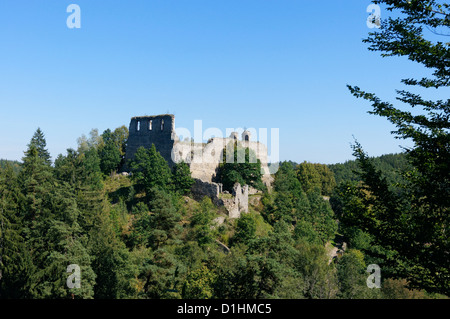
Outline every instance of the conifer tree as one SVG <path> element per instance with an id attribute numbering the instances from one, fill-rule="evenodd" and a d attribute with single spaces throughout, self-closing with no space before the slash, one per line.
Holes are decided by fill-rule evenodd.
<path id="1" fill-rule="evenodd" d="M 138 189 L 145 190 L 147 197 L 151 199 L 155 189 L 170 191 L 172 188 L 172 174 L 167 162 L 156 149 L 155 145 L 153 143 L 151 149 L 148 149 L 141 147 L 137 150 L 134 161 L 132 159 L 130 166 L 132 174 L 132 178 Z"/>
<path id="2" fill-rule="evenodd" d="M 36 148 L 38 153 L 39 158 L 43 160 L 46 165 L 51 165 L 51 157 L 47 149 L 46 148 L 46 142 L 45 137 L 43 133 L 39 127 L 34 134 L 30 142 L 29 146 L 33 144 Z"/>
<path id="3" fill-rule="evenodd" d="M 343 215 L 353 215 L 353 219 L 345 218 L 349 225 L 355 224 L 372 235 L 377 243 L 397 253 L 395 261 L 398 269 L 410 282 L 413 287 L 424 288 L 431 292 L 450 294 L 450 254 L 450 243 L 448 233 L 450 218 L 450 172 L 449 168 L 450 158 L 450 100 L 426 100 L 418 93 L 399 89 L 397 100 L 402 103 L 398 106 L 384 101 L 375 94 L 366 92 L 357 87 L 349 86 L 351 93 L 370 102 L 373 108 L 369 113 L 384 117 L 396 126 L 395 138 L 412 140 L 414 146 L 406 148 L 407 158 L 413 168 L 405 173 L 405 185 L 399 193 L 392 191 L 387 182 L 357 142 L 354 147 L 354 154 L 359 160 L 364 184 L 358 193 L 367 209 L 362 210 L 358 207 L 347 206 Z M 383 57 L 399 56 L 404 57 L 423 66 L 431 71 L 431 76 L 416 79 L 408 78 L 401 81 L 404 85 L 421 89 L 446 89 L 450 84 L 450 43 L 444 43 L 438 34 L 448 32 L 450 26 L 449 11 L 450 4 L 432 0 L 423 1 L 415 0 L 384 0 L 373 2 L 387 5 L 387 11 L 397 11 L 398 16 L 394 18 L 388 17 L 382 24 L 379 32 L 372 32 L 364 42 L 369 44 L 369 51 L 380 51 Z M 436 34 L 431 36 L 425 29 L 430 30 Z M 403 108 L 415 108 L 414 112 Z"/>

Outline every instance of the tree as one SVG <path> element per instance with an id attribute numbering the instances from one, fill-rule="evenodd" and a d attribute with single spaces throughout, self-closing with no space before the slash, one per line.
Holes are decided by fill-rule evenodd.
<path id="1" fill-rule="evenodd" d="M 131 286 L 131 279 L 137 274 L 136 265 L 132 262 L 129 252 L 114 230 L 114 226 L 110 217 L 110 213 L 105 211 L 97 215 L 95 225 L 89 234 L 89 251 L 92 257 L 92 267 L 96 275 L 96 282 L 94 288 L 94 298 L 99 299 L 113 299 L 130 297 L 135 293 Z"/>
<path id="2" fill-rule="evenodd" d="M 100 159 L 95 148 L 91 147 L 82 152 L 78 152 L 72 149 L 67 149 L 67 156 L 60 155 L 56 158 L 54 172 L 56 178 L 61 182 L 65 182 L 77 195 L 77 204 L 81 213 L 78 220 L 81 227 L 87 231 L 93 224 L 95 216 L 102 211 L 103 201 L 102 195 L 103 183 L 102 173 L 100 169 Z"/>
<path id="3" fill-rule="evenodd" d="M 214 272 L 213 274 L 206 265 L 202 265 L 202 267 L 190 272 L 187 277 L 183 286 L 183 290 L 182 294 L 183 298 L 192 299 L 210 299 L 213 295 L 213 284 L 215 280 Z"/>
<path id="4" fill-rule="evenodd" d="M 48 197 L 47 194 L 51 193 L 51 186 L 54 182 L 54 180 L 50 166 L 48 166 L 43 158 L 39 157 L 39 152 L 36 144 L 30 143 L 25 155 L 22 160 L 23 162 L 23 168 L 19 174 L 18 180 L 20 180 L 22 191 L 25 197 L 24 222 L 27 223 L 36 219 L 39 215 L 45 211 Z"/>
<path id="5" fill-rule="evenodd" d="M 166 191 L 171 190 L 172 184 L 172 174 L 167 162 L 156 150 L 155 146 L 153 143 L 152 146 L 149 150 L 141 146 L 137 151 L 134 160 L 132 160 L 130 166 L 132 174 L 132 179 L 136 184 L 138 190 L 145 190 L 147 197 L 151 198 L 154 189 L 158 189 Z"/>
<path id="6" fill-rule="evenodd" d="M 126 151 L 127 139 L 128 141 L 129 133 L 128 129 L 126 126 L 122 125 L 114 130 L 112 133 L 112 138 L 114 142 L 114 143 L 119 150 L 122 157 L 123 158 L 125 157 Z"/>
<path id="7" fill-rule="evenodd" d="M 300 210 L 309 209 L 308 199 L 303 191 L 300 183 L 291 164 L 287 162 L 282 162 L 276 174 L 273 185 L 274 189 L 273 201 L 266 202 L 264 214 L 267 221 L 272 224 L 281 219 L 291 223 L 296 221 L 297 217 L 298 207 Z"/>
<path id="8" fill-rule="evenodd" d="M 103 142 L 102 138 L 99 134 L 97 129 L 92 129 L 89 134 L 89 138 L 87 138 L 84 134 L 79 138 L 77 140 L 78 146 L 78 150 L 80 153 L 84 153 L 87 149 L 93 148 L 97 150 L 102 144 Z"/>
<path id="9" fill-rule="evenodd" d="M 233 241 L 237 243 L 247 243 L 252 239 L 255 237 L 256 229 L 256 222 L 252 215 L 248 213 L 244 214 L 242 214 L 240 218 L 237 220 L 236 227 L 236 232 L 234 236 Z"/>
<path id="10" fill-rule="evenodd" d="M 350 249 L 345 252 L 343 256 L 338 260 L 337 271 L 340 287 L 340 297 L 347 299 L 351 299 L 369 297 L 368 293 L 369 291 L 366 284 L 367 275 L 363 252 L 354 249 Z"/>
<path id="11" fill-rule="evenodd" d="M 216 232 L 214 228 L 213 220 L 216 216 L 215 208 L 210 198 L 206 196 L 204 196 L 200 203 L 199 209 L 195 211 L 191 218 L 191 222 L 190 225 L 192 229 L 191 233 L 194 238 L 199 246 L 203 248 L 209 244 L 213 243 Z"/>
<path id="12" fill-rule="evenodd" d="M 177 224 L 180 220 L 180 216 L 172 202 L 172 196 L 159 189 L 153 189 L 152 191 L 153 197 L 148 206 L 142 203 L 139 204 L 135 210 L 136 214 L 129 240 L 132 245 L 142 245 L 156 249 L 165 244 L 170 240 L 176 237 L 178 230 Z"/>
<path id="13" fill-rule="evenodd" d="M 357 142 L 354 148 L 354 155 L 358 158 L 362 174 L 364 192 L 358 192 L 365 204 L 366 210 L 360 210 L 353 222 L 347 219 L 348 223 L 355 223 L 374 237 L 375 241 L 383 246 L 398 252 L 398 266 L 403 268 L 403 274 L 410 282 L 412 287 L 424 288 L 426 291 L 450 294 L 450 274 L 449 263 L 450 242 L 448 236 L 450 197 L 450 171 L 447 166 L 450 161 L 450 100 L 425 100 L 420 94 L 398 89 L 397 100 L 411 107 L 422 109 L 414 112 L 403 110 L 371 93 L 366 92 L 357 87 L 348 86 L 353 95 L 371 102 L 373 109 L 369 113 L 385 117 L 398 128 L 393 133 L 398 139 L 410 139 L 414 146 L 406 149 L 407 158 L 412 167 L 405 175 L 406 182 L 402 193 L 397 194 L 390 190 L 388 184 Z M 403 56 L 432 70 L 432 76 L 419 79 L 402 79 L 403 85 L 437 89 L 449 87 L 450 83 L 449 44 L 439 41 L 427 40 L 424 28 L 448 30 L 450 25 L 449 14 L 449 4 L 441 4 L 437 1 L 402 0 L 404 1 L 385 0 L 373 2 L 386 4 L 389 11 L 400 11 L 400 16 L 383 21 L 380 32 L 372 32 L 364 42 L 370 44 L 369 50 L 382 52 L 382 57 L 395 56 Z M 344 214 L 352 211 L 352 207 L 346 207 Z"/>
<path id="14" fill-rule="evenodd" d="M 182 195 L 185 195 L 189 193 L 194 182 L 193 177 L 192 179 L 191 174 L 189 166 L 184 162 L 179 162 L 181 163 L 176 163 L 173 169 L 173 174 L 172 181 L 175 191 Z"/>
<path id="15" fill-rule="evenodd" d="M 301 184 L 304 191 L 308 192 L 316 187 L 320 189 L 322 195 L 331 195 L 332 192 L 336 184 L 333 172 L 329 169 L 327 165 L 323 164 L 316 164 L 304 162 L 297 166 L 296 173 L 297 171 L 297 176 Z"/>
<path id="16" fill-rule="evenodd" d="M 242 147 L 237 141 L 233 143 L 229 143 L 223 150 L 223 161 L 219 165 L 217 176 L 223 185 L 224 189 L 231 192 L 235 184 L 238 183 L 242 185 L 248 185 L 260 190 L 264 190 L 265 186 L 262 182 L 261 163 L 259 159 L 257 159 L 255 153 L 247 147 L 247 148 Z"/>
<path id="17" fill-rule="evenodd" d="M 29 275 L 33 268 L 30 254 L 26 246 L 23 229 L 23 221 L 19 214 L 23 197 L 17 181 L 17 177 L 10 164 L 6 164 L 5 168 L 0 170 L 0 299 L 7 298 L 30 298 L 28 291 L 29 287 Z"/>
<path id="18" fill-rule="evenodd" d="M 101 136 L 103 140 L 103 145 L 99 148 L 98 152 L 100 159 L 100 167 L 104 175 L 108 175 L 118 170 L 122 160 L 120 149 L 121 145 L 117 145 L 117 143 L 114 138 L 113 134 L 110 129 L 105 130 Z"/>
<path id="19" fill-rule="evenodd" d="M 45 137 L 43 133 L 39 127 L 34 134 L 30 142 L 29 146 L 33 144 L 36 148 L 38 153 L 38 157 L 42 159 L 46 165 L 51 165 L 51 157 L 47 149 L 46 148 L 46 142 Z"/>
<path id="20" fill-rule="evenodd" d="M 42 201 L 39 214 L 32 221 L 28 231 L 27 247 L 30 251 L 35 269 L 29 277 L 31 282 L 30 293 L 32 298 L 92 298 L 95 275 L 91 267 L 91 258 L 86 248 L 86 239 L 77 221 L 79 213 L 73 192 L 65 183 L 51 187 L 50 192 Z M 66 285 L 67 275 L 67 265 L 76 264 L 81 268 L 82 282 L 81 289 L 70 289 Z"/>

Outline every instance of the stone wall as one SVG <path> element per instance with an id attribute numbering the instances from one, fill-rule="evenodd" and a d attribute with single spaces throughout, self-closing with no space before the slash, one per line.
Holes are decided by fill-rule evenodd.
<path id="1" fill-rule="evenodd" d="M 129 137 L 127 143 L 126 156 L 126 160 L 133 159 L 138 148 L 142 146 L 146 148 L 150 148 L 154 144 L 157 150 L 164 158 L 168 162 L 170 167 L 173 167 L 173 162 L 171 156 L 175 138 L 174 127 L 174 115 L 168 114 L 163 115 L 133 117 L 130 122 L 129 129 Z"/>
<path id="2" fill-rule="evenodd" d="M 227 210 L 230 218 L 239 218 L 242 212 L 248 212 L 248 203 L 249 187 L 246 185 L 242 186 L 238 183 L 235 184 L 230 198 L 225 197 L 222 192 L 222 184 L 218 183 L 209 182 L 205 182 L 199 179 L 194 179 L 194 183 L 191 189 L 194 199 L 201 200 L 204 196 L 208 196 L 216 206 L 224 206 Z"/>
<path id="3" fill-rule="evenodd" d="M 223 159 L 223 150 L 226 145 L 238 140 L 238 135 L 235 131 L 227 138 L 212 138 L 206 143 L 194 143 L 190 141 L 179 141 L 174 129 L 175 121 L 174 115 L 167 114 L 152 116 L 141 116 L 131 118 L 125 160 L 133 159 L 139 147 L 149 148 L 154 144 L 157 150 L 172 168 L 176 162 L 184 161 L 189 164 L 192 176 L 195 182 L 191 189 L 195 199 L 200 199 L 208 195 L 216 205 L 224 205 L 227 209 L 231 218 L 238 218 L 241 212 L 248 212 L 248 204 L 249 186 L 236 184 L 233 189 L 232 198 L 221 196 L 222 190 L 222 184 L 214 183 L 218 167 Z M 242 135 L 241 146 L 250 148 L 261 162 L 262 181 L 270 188 L 273 179 L 269 172 L 267 147 L 263 143 L 251 141 L 249 132 L 245 131 Z"/>
<path id="4" fill-rule="evenodd" d="M 205 144 L 185 142 L 176 142 L 173 147 L 173 159 L 176 161 L 182 161 L 189 163 L 191 172 L 193 178 L 197 178 L 206 181 L 212 182 L 215 178 L 219 164 L 223 162 L 223 150 L 228 143 L 234 142 L 234 138 L 212 138 L 209 142 Z M 240 141 L 243 147 L 249 147 L 255 154 L 257 159 L 261 160 L 261 165 L 262 181 L 269 189 L 273 179 L 270 174 L 268 164 L 267 149 L 265 145 L 259 142 L 247 141 Z"/>
<path id="5" fill-rule="evenodd" d="M 175 117 L 171 114 L 162 114 L 164 115 L 146 116 L 140 116 L 131 118 L 129 129 L 129 137 L 127 142 L 126 161 L 133 159 L 138 148 L 142 146 L 146 148 L 150 148 L 154 144 L 157 150 L 172 168 L 175 162 L 184 161 L 190 165 L 191 173 L 193 178 L 197 178 L 211 183 L 214 179 L 219 165 L 223 159 L 223 149 L 229 143 L 238 140 L 238 134 L 234 132 L 227 138 L 222 138 L 218 137 L 212 138 L 206 143 L 193 143 L 189 141 L 179 141 L 175 133 Z M 244 132 L 242 141 L 240 141 L 242 146 L 250 148 L 261 162 L 261 171 L 263 175 L 262 180 L 270 189 L 272 178 L 269 171 L 267 147 L 260 142 L 250 141 L 250 135 Z M 124 171 L 128 170 L 125 166 Z"/>
<path id="6" fill-rule="evenodd" d="M 233 188 L 233 192 L 232 193 L 233 197 L 229 199 L 223 199 L 223 203 L 225 207 L 229 213 L 229 218 L 239 218 L 242 212 L 248 213 L 248 185 L 241 186 L 239 183 L 236 183 Z"/>
<path id="7" fill-rule="evenodd" d="M 211 198 L 212 202 L 216 204 L 216 205 L 220 205 L 221 203 L 219 197 L 219 196 L 222 192 L 222 184 L 210 182 L 206 182 L 199 179 L 194 178 L 194 183 L 191 189 L 194 199 L 199 200 L 200 200 L 205 196 Z"/>

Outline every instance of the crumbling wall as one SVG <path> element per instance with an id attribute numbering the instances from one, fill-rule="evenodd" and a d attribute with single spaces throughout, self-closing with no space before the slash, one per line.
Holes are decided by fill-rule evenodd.
<path id="1" fill-rule="evenodd" d="M 232 194 L 233 198 L 222 198 L 223 204 L 229 213 L 229 218 L 239 218 L 242 212 L 248 212 L 248 189 L 249 191 L 248 185 L 241 186 L 239 183 L 236 183 L 233 188 Z"/>
<path id="2" fill-rule="evenodd" d="M 194 199 L 199 200 L 200 200 L 205 196 L 209 197 L 210 198 L 214 204 L 218 205 L 222 204 L 219 198 L 219 195 L 222 191 L 222 184 L 210 182 L 206 182 L 195 178 L 194 183 L 191 189 Z"/>
<path id="3" fill-rule="evenodd" d="M 194 183 L 191 189 L 194 199 L 201 200 L 204 196 L 208 196 L 216 206 L 224 206 L 227 210 L 230 218 L 239 218 L 242 212 L 248 212 L 248 202 L 249 188 L 247 185 L 241 186 L 238 182 L 234 185 L 231 198 L 226 198 L 225 196 L 221 196 L 222 192 L 222 184 L 218 183 L 210 182 L 206 182 L 199 179 L 194 179 Z"/>

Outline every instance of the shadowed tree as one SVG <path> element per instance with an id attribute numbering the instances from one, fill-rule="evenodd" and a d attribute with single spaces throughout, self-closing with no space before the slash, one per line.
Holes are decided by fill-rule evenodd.
<path id="1" fill-rule="evenodd" d="M 369 113 L 384 117 L 396 126 L 395 138 L 412 140 L 414 146 L 406 149 L 407 158 L 413 169 L 404 172 L 405 180 L 402 192 L 397 193 L 389 188 L 387 181 L 375 167 L 358 143 L 354 146 L 354 155 L 358 158 L 363 182 L 359 192 L 354 192 L 362 201 L 366 209 L 349 205 L 344 210 L 343 218 L 350 226 L 355 225 L 373 235 L 375 242 L 391 250 L 398 252 L 397 266 L 414 287 L 423 288 L 430 292 L 450 294 L 450 243 L 448 234 L 450 198 L 450 134 L 450 100 L 427 100 L 417 93 L 406 90 L 397 90 L 397 99 L 402 108 L 384 100 L 372 93 L 366 92 L 357 87 L 349 86 L 351 93 L 370 102 L 373 108 Z M 399 0 L 373 1 L 387 5 L 387 10 L 400 13 L 394 18 L 388 17 L 382 24 L 379 32 L 372 32 L 364 42 L 369 44 L 369 50 L 382 52 L 382 57 L 400 56 L 422 65 L 431 72 L 431 76 L 417 79 L 409 78 L 401 80 L 404 85 L 421 89 L 446 89 L 450 84 L 450 56 L 449 43 L 444 43 L 434 35 L 430 37 L 425 30 L 438 28 L 448 31 L 450 24 L 448 4 L 437 1 Z M 410 108 L 414 108 L 414 112 L 403 109 L 405 105 Z"/>

